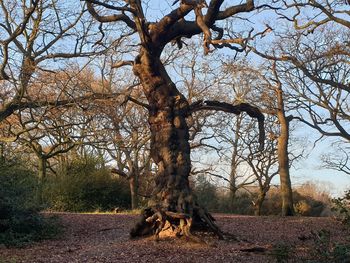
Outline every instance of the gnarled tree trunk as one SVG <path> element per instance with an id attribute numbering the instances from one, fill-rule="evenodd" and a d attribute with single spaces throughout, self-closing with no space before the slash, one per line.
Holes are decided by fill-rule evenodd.
<path id="1" fill-rule="evenodd" d="M 223 39 L 222 29 L 214 25 L 216 20 L 223 20 L 238 13 L 252 11 L 254 7 L 254 0 L 248 0 L 242 4 L 227 6 L 220 10 L 224 1 L 211 0 L 208 6 L 205 1 L 180 1 L 179 6 L 158 21 L 154 22 L 148 21 L 143 9 L 142 1 L 136 0 L 129 0 L 125 6 L 118 6 L 92 1 L 86 1 L 88 10 L 95 19 L 102 23 L 120 21 L 124 23 L 134 32 L 138 33 L 140 48 L 139 54 L 134 61 L 120 61 L 113 66 L 118 67 L 125 65 L 132 65 L 134 73 L 140 80 L 145 95 L 148 101 L 148 105 L 144 105 L 149 111 L 148 119 L 151 132 L 151 156 L 158 167 L 154 189 L 149 208 L 144 211 L 143 215 L 131 232 L 132 237 L 155 232 L 157 236 L 163 228 L 166 221 L 180 233 L 189 236 L 191 228 L 196 225 L 201 225 L 211 229 L 221 238 L 222 235 L 209 213 L 198 206 L 191 190 L 188 179 L 191 166 L 190 158 L 189 131 L 186 121 L 186 117 L 196 110 L 221 110 L 239 115 L 243 110 L 249 115 L 259 120 L 260 140 L 263 148 L 264 126 L 264 117 L 258 109 L 245 103 L 238 105 L 232 105 L 215 101 L 199 101 L 189 106 L 185 98 L 178 90 L 169 77 L 160 59 L 164 47 L 171 42 L 176 43 L 180 49 L 182 45 L 182 37 L 190 38 L 195 35 L 204 33 L 204 53 L 209 54 L 210 46 L 225 43 L 225 47 L 231 44 L 245 45 L 245 41 L 227 41 Z M 118 13 L 111 15 L 102 15 L 93 7 L 97 4 Z M 184 18 L 193 11 L 195 15 L 195 20 L 188 20 Z M 212 40 L 211 27 L 215 27 L 213 31 L 220 32 L 216 38 Z M 207 8 L 206 15 L 202 13 L 202 8 Z"/>
<path id="2" fill-rule="evenodd" d="M 147 219 L 152 222 L 141 222 L 131 230 L 131 236 L 138 236 L 144 234 L 150 234 L 154 229 L 145 230 L 154 221 L 165 221 L 165 217 L 174 223 L 173 227 L 178 228 L 176 233 L 188 235 L 188 230 L 198 224 L 202 224 L 208 227 L 221 237 L 221 233 L 213 222 L 213 218 L 196 204 L 188 179 L 191 167 L 189 137 L 189 130 L 186 120 L 188 107 L 188 103 L 184 96 L 178 91 L 175 85 L 170 79 L 161 62 L 159 57 L 155 56 L 145 49 L 142 49 L 139 56 L 134 65 L 134 72 L 140 79 L 149 104 L 149 115 L 148 119 L 151 132 L 151 156 L 158 167 L 156 178 L 156 186 L 152 194 L 149 206 L 147 218 L 142 218 L 141 220 Z M 152 213 L 155 214 L 152 221 Z"/>

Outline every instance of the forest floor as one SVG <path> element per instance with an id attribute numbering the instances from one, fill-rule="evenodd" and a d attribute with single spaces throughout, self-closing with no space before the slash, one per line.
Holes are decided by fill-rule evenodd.
<path id="1" fill-rule="evenodd" d="M 276 217 L 260 217 L 214 214 L 218 224 L 224 232 L 230 233 L 236 237 L 225 240 L 218 240 L 214 238 L 202 237 L 203 242 L 195 242 L 177 238 L 163 238 L 156 242 L 153 237 L 131 240 L 128 234 L 130 229 L 137 219 L 137 215 L 117 214 L 93 214 L 57 213 L 64 227 L 64 232 L 58 239 L 39 242 L 23 248 L 8 248 L 0 247 L 0 263 L 35 262 L 62 262 L 66 263 L 75 262 L 167 262 L 175 263 L 180 262 L 306 262 L 310 260 L 314 262 L 350 262 L 349 258 L 336 257 L 346 254 L 344 248 L 350 249 L 349 239 L 350 230 L 339 222 L 332 218 L 292 217 L 288 218 Z"/>

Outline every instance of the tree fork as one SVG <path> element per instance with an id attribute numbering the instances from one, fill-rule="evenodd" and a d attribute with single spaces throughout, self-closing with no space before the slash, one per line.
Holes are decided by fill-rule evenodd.
<path id="1" fill-rule="evenodd" d="M 160 59 L 164 47 L 169 43 L 182 37 L 190 38 L 203 32 L 205 36 L 205 52 L 209 53 L 209 45 L 213 45 L 210 31 L 216 20 L 223 20 L 233 16 L 238 13 L 249 12 L 254 9 L 254 0 L 248 0 L 242 4 L 226 6 L 220 9 L 224 1 L 220 0 L 210 0 L 207 11 L 204 15 L 201 9 L 205 1 L 181 1 L 179 6 L 156 22 L 148 23 L 141 1 L 131 0 L 124 6 L 112 6 L 98 1 L 86 0 L 89 13 L 101 23 L 121 21 L 138 34 L 140 47 L 139 53 L 133 63 L 127 63 L 132 66 L 134 74 L 139 78 L 145 95 L 148 101 L 149 116 L 148 120 L 151 132 L 151 157 L 157 165 L 158 169 L 155 181 L 156 186 L 153 192 L 149 207 L 143 211 L 140 220 L 131 231 L 131 236 L 141 236 L 145 234 L 158 234 L 165 226 L 165 221 L 169 221 L 172 227 L 179 229 L 180 235 L 190 236 L 190 230 L 201 224 L 206 229 L 211 230 L 222 238 L 222 233 L 216 225 L 212 216 L 197 204 L 190 187 L 188 178 L 190 174 L 191 167 L 189 137 L 189 129 L 185 119 L 193 112 L 204 106 L 238 114 L 243 111 L 259 119 L 260 137 L 261 146 L 263 143 L 263 115 L 255 108 L 247 104 L 233 106 L 226 103 L 207 103 L 196 108 L 191 108 L 186 99 L 177 89 L 167 73 Z M 94 9 L 94 5 L 102 6 L 116 13 L 112 15 L 101 15 Z M 195 11 L 196 19 L 192 21 L 184 19 L 191 11 Z M 223 37 L 222 33 L 214 40 L 218 42 Z M 240 44 L 233 41 L 221 40 L 225 42 Z M 176 218 L 181 215 L 187 215 L 183 218 Z"/>

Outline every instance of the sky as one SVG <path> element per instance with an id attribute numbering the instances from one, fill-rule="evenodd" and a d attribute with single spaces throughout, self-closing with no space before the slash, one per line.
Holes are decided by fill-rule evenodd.
<path id="1" fill-rule="evenodd" d="M 310 181 L 317 182 L 327 188 L 333 196 L 341 196 L 346 189 L 350 189 L 350 177 L 340 172 L 320 168 L 320 155 L 329 151 L 331 141 L 326 139 L 316 144 L 316 145 L 312 150 L 308 152 L 308 157 L 295 164 L 291 169 L 291 177 L 293 185 L 299 185 L 305 182 Z M 254 13 L 246 13 L 239 16 L 242 18 L 235 19 L 233 26 L 237 25 L 237 30 L 243 30 L 243 28 L 253 28 L 257 31 L 261 31 L 265 28 L 267 23 L 275 29 L 277 28 L 281 29 L 282 25 L 280 20 L 275 19 L 275 15 L 271 12 L 262 12 L 258 14 Z M 150 0 L 145 2 L 144 0 L 146 17 L 151 21 L 156 21 L 162 18 L 162 17 L 180 4 L 178 2 L 173 8 L 172 3 L 175 1 L 165 0 Z M 317 138 L 318 136 L 317 132 L 303 126 L 302 133 L 310 134 L 311 138 Z M 268 46 L 273 39 L 273 34 L 270 34 L 263 39 L 258 41 L 264 42 Z M 225 3 L 235 4 L 239 4 L 245 1 L 236 0 L 238 1 L 225 1 Z M 256 5 L 260 4 L 267 1 L 256 1 Z M 262 61 L 256 58 L 255 61 L 258 65 Z M 312 148 L 312 140 L 307 147 Z M 278 183 L 277 177 L 273 183 Z M 227 50 L 227 54 L 233 51 Z M 248 17 L 249 21 L 243 19 Z"/>
<path id="2" fill-rule="evenodd" d="M 307 158 L 305 158 L 294 165 L 291 169 L 291 177 L 293 185 L 297 186 L 305 182 L 312 181 L 319 185 L 322 188 L 330 192 L 331 195 L 335 197 L 342 196 L 345 190 L 350 189 L 350 176 L 338 171 L 321 168 L 320 155 L 329 152 L 331 148 L 330 149 L 331 140 L 325 139 L 319 142 L 313 147 L 313 140 L 317 139 L 319 135 L 316 131 L 306 127 L 302 127 L 302 133 L 309 134 L 309 142 L 307 146 L 309 149 Z M 258 15 L 254 14 L 247 14 L 242 15 L 249 18 L 250 22 L 242 20 L 237 20 L 238 23 L 244 23 L 247 27 L 251 27 L 257 30 L 262 30 L 267 22 L 274 28 L 281 26 L 281 21 L 275 19 L 274 15 L 270 12 L 263 12 Z M 162 10 L 162 14 L 169 12 L 172 1 L 166 1 L 152 0 L 150 7 L 147 12 L 150 17 L 156 20 L 160 18 L 159 13 L 156 13 L 157 10 Z M 273 40 L 273 36 L 267 36 L 263 41 L 268 44 Z M 238 4 L 244 1 L 225 1 Z M 274 183 L 278 183 L 279 178 L 275 177 Z"/>
<path id="3" fill-rule="evenodd" d="M 325 140 L 320 142 L 312 149 L 307 158 L 295 164 L 291 170 L 291 177 L 293 185 L 299 185 L 304 182 L 311 181 L 318 182 L 326 187 L 333 196 L 341 196 L 346 189 L 350 189 L 350 177 L 340 172 L 320 168 L 320 161 L 319 156 L 324 153 L 327 153 L 330 149 L 330 140 Z M 167 0 L 150 0 L 146 11 L 147 17 L 149 17 L 151 21 L 159 20 L 163 15 L 168 13 L 171 9 L 173 1 Z M 237 24 L 244 23 L 247 28 L 250 27 L 260 30 L 264 28 L 265 24 L 272 21 L 274 17 L 270 12 L 264 12 L 257 15 L 252 13 L 241 15 L 250 19 L 250 22 L 241 19 L 237 19 Z M 313 138 L 317 138 L 317 133 L 308 128 L 307 131 L 303 130 L 303 132 L 308 133 Z M 266 42 L 271 41 L 272 37 L 270 35 L 263 39 Z M 225 1 L 231 3 L 240 3 L 244 1 Z M 273 183 L 278 183 L 277 177 Z M 226 50 L 227 54 L 232 51 Z M 273 23 L 271 26 L 275 26 Z M 311 149 L 311 142 L 310 147 Z"/>
<path id="4" fill-rule="evenodd" d="M 304 182 L 309 181 L 317 182 L 324 186 L 327 190 L 327 188 L 332 196 L 337 197 L 343 196 L 344 192 L 350 189 L 350 176 L 346 175 L 345 173 L 333 170 L 328 169 L 320 168 L 321 163 L 319 158 L 321 154 L 329 152 L 330 146 L 329 140 L 325 140 L 318 143 L 306 159 L 299 162 L 296 166 L 291 169 L 291 180 L 294 185 L 298 185 Z M 310 130 L 309 132 L 314 132 Z"/>

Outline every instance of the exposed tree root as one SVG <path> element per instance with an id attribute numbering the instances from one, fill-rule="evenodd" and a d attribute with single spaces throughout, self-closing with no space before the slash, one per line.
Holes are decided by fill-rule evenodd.
<path id="1" fill-rule="evenodd" d="M 159 235 L 162 231 L 169 230 L 178 237 L 184 237 L 189 240 L 196 242 L 204 242 L 201 239 L 192 233 L 196 231 L 207 232 L 211 232 L 220 239 L 224 239 L 223 233 L 215 223 L 215 219 L 209 213 L 199 206 L 195 206 L 192 215 L 178 212 L 167 211 L 158 207 L 150 207 L 143 210 L 140 219 L 130 231 L 130 237 L 136 237 L 149 236 L 154 235 L 155 239 L 159 241 Z"/>

